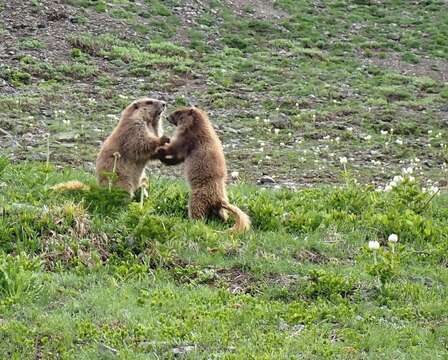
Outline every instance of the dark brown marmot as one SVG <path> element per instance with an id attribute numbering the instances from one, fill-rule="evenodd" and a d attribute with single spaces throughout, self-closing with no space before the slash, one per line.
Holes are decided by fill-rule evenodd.
<path id="1" fill-rule="evenodd" d="M 133 102 L 124 109 L 118 124 L 103 144 L 97 157 L 96 164 L 96 172 L 98 183 L 102 186 L 112 186 L 121 188 L 129 192 L 132 196 L 135 190 L 140 187 L 145 166 L 149 160 L 153 159 L 157 148 L 170 141 L 167 137 L 162 136 L 161 114 L 166 109 L 166 102 L 149 98 L 142 98 Z M 115 175 L 110 176 L 114 171 Z"/>
<path id="2" fill-rule="evenodd" d="M 232 230 L 240 232 L 250 230 L 250 218 L 236 206 L 229 204 L 226 189 L 227 170 L 222 145 L 206 114 L 199 109 L 192 107 L 177 110 L 166 119 L 176 127 L 176 133 L 170 143 L 158 149 L 157 156 L 165 164 L 174 165 L 185 161 L 185 176 L 191 187 L 191 193 L 189 203 L 189 217 L 193 219 L 202 219 L 211 215 L 217 216 L 223 220 L 227 220 L 227 210 L 235 215 L 236 223 Z"/>

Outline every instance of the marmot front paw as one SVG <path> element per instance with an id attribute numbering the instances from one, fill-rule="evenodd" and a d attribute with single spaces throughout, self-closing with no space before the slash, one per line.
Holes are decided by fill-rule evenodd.
<path id="1" fill-rule="evenodd" d="M 169 143 L 170 143 L 170 138 L 163 135 L 160 139 L 160 144 L 163 145 Z"/>
<path id="2" fill-rule="evenodd" d="M 166 148 L 162 147 L 158 147 L 160 148 L 157 148 L 156 153 L 156 157 L 158 158 L 162 158 L 166 156 Z"/>

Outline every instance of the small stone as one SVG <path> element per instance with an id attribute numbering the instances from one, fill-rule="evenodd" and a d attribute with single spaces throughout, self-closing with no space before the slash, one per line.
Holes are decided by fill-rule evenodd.
<path id="1" fill-rule="evenodd" d="M 267 175 L 264 175 L 258 179 L 257 182 L 257 183 L 262 185 L 265 184 L 273 184 L 277 182 L 271 177 Z"/>
<path id="2" fill-rule="evenodd" d="M 279 321 L 278 328 L 281 331 L 287 331 L 289 329 L 289 325 L 282 319 Z"/>
<path id="3" fill-rule="evenodd" d="M 98 346 L 99 352 L 103 353 L 104 354 L 112 355 L 113 356 L 117 356 L 119 351 L 105 344 L 101 343 L 99 343 Z"/>
<path id="4" fill-rule="evenodd" d="M 79 134 L 71 131 L 67 132 L 63 132 L 55 135 L 56 140 L 63 141 L 74 141 L 79 138 Z"/>
<path id="5" fill-rule="evenodd" d="M 184 345 L 186 346 L 181 346 L 173 348 L 172 351 L 175 354 L 184 354 L 188 352 L 192 351 L 196 349 L 196 346 L 190 345 Z"/>
<path id="6" fill-rule="evenodd" d="M 279 113 L 278 115 L 272 117 L 270 121 L 274 128 L 283 129 L 290 127 L 291 123 L 288 117 L 288 116 L 283 113 Z"/>

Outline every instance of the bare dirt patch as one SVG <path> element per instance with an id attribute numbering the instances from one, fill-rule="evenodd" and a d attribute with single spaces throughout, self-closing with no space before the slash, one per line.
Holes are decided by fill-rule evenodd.
<path id="1" fill-rule="evenodd" d="M 289 14 L 279 9 L 275 9 L 273 1 L 257 0 L 226 0 L 222 2 L 227 6 L 231 8 L 235 13 L 241 16 L 247 16 L 247 13 L 250 13 L 252 17 L 259 19 L 271 20 L 285 18 Z"/>
<path id="2" fill-rule="evenodd" d="M 448 81 L 448 62 L 441 60 L 425 58 L 420 59 L 419 63 L 415 64 L 409 63 L 401 59 L 400 54 L 392 52 L 387 54 L 386 58 L 373 57 L 364 59 L 364 62 L 370 65 L 377 66 L 381 68 L 395 71 L 403 75 L 420 76 L 427 76 L 437 81 Z"/>

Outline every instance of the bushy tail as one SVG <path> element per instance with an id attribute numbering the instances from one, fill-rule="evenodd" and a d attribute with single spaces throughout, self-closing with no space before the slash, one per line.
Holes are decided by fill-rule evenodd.
<path id="1" fill-rule="evenodd" d="M 231 231 L 238 232 L 245 232 L 249 230 L 250 228 L 251 222 L 249 216 L 236 206 L 232 205 L 226 201 L 222 201 L 222 207 L 232 213 L 235 217 L 235 224 L 231 230 Z"/>
<path id="2" fill-rule="evenodd" d="M 62 183 L 57 184 L 51 187 L 51 189 L 60 192 L 70 191 L 81 190 L 89 190 L 90 186 L 76 180 L 72 181 L 70 181 Z"/>

